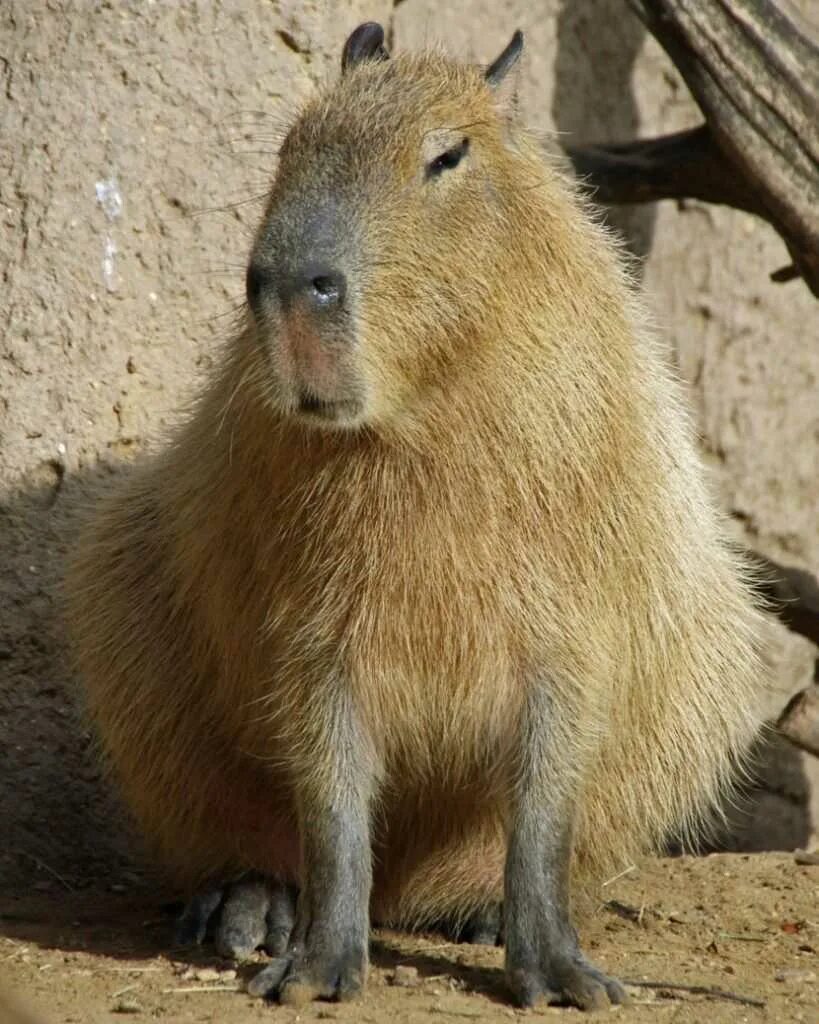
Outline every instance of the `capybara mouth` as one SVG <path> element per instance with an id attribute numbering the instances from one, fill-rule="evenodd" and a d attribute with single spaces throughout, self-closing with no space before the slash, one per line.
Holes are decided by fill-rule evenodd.
<path id="1" fill-rule="evenodd" d="M 359 401 L 350 399 L 336 400 L 323 399 L 308 391 L 303 390 L 299 394 L 297 400 L 297 410 L 300 415 L 314 421 L 323 421 L 341 425 L 356 420 L 360 415 L 362 407 Z"/>

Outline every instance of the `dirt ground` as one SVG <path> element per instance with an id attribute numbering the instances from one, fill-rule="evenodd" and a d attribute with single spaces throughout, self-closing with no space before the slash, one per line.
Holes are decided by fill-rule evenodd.
<path id="1" fill-rule="evenodd" d="M 505 1000 L 501 971 L 502 949 L 448 943 L 439 936 L 375 932 L 372 944 L 373 967 L 365 994 L 353 1004 L 318 1003 L 299 1011 L 254 1000 L 242 990 L 257 964 L 235 965 L 215 958 L 207 948 L 195 956 L 171 948 L 172 922 L 164 893 L 139 891 L 116 882 L 105 891 L 68 889 L 56 878 L 53 885 L 0 902 L 0 983 L 45 1024 L 99 1024 L 127 1017 L 185 1022 L 294 1021 L 340 1020 L 379 1024 L 429 1024 L 430 1019 L 499 1022 L 521 1017 L 580 1019 L 578 1011 L 542 1006 L 530 1011 L 514 1010 Z M 714 854 L 706 857 L 650 860 L 603 887 L 580 927 L 588 956 L 629 984 L 633 1005 L 611 1011 L 622 1022 L 673 1024 L 760 1022 L 819 1022 L 819 866 L 801 866 L 789 855 L 763 854 L 749 855 Z"/>

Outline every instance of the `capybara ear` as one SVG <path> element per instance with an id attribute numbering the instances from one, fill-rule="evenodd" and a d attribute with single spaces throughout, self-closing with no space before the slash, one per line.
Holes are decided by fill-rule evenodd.
<path id="1" fill-rule="evenodd" d="M 358 26 L 349 36 L 344 46 L 342 54 L 342 72 L 346 72 L 350 68 L 364 61 L 381 61 L 389 59 L 389 54 L 384 44 L 384 30 L 380 24 L 372 22 L 367 22 Z"/>
<path id="2" fill-rule="evenodd" d="M 522 52 L 524 39 L 522 31 L 518 29 L 514 33 L 509 43 L 501 53 L 486 69 L 484 75 L 485 79 L 490 86 L 494 88 L 498 87 L 506 77 L 508 73 L 517 63 Z"/>

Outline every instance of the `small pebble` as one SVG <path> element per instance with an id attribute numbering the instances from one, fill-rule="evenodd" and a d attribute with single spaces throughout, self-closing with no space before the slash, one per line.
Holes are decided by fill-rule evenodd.
<path id="1" fill-rule="evenodd" d="M 777 971 L 774 977 L 774 981 L 816 981 L 816 971 Z"/>
<path id="2" fill-rule="evenodd" d="M 142 1012 L 142 1007 L 136 1000 L 127 998 L 120 998 L 114 1002 L 110 1012 L 121 1014 L 136 1014 Z"/>
<path id="3" fill-rule="evenodd" d="M 787 969 L 776 972 L 774 976 L 775 980 L 779 982 L 814 982 L 816 979 L 815 971 L 794 969 Z"/>
<path id="4" fill-rule="evenodd" d="M 194 975 L 194 979 L 204 982 L 213 982 L 220 981 L 223 977 L 223 973 L 213 968 L 203 968 L 195 970 Z"/>
<path id="5" fill-rule="evenodd" d="M 404 987 L 410 988 L 419 986 L 419 974 L 418 969 L 412 966 L 400 965 L 395 968 L 392 979 L 393 986 Z"/>
<path id="6" fill-rule="evenodd" d="M 798 850 L 794 852 L 794 859 L 796 864 L 806 866 L 814 866 L 819 865 L 819 850 L 814 851 Z"/>

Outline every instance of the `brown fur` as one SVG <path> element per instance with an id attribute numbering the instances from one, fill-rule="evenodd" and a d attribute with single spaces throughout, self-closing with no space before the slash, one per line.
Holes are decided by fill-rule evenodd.
<path id="1" fill-rule="evenodd" d="M 718 800 L 754 729 L 757 617 L 707 490 L 680 394 L 649 330 L 612 241 L 477 69 L 431 53 L 356 67 L 307 105 L 285 144 L 265 219 L 285 219 L 328 189 L 347 190 L 361 262 L 353 355 L 339 357 L 339 384 L 366 396 L 359 420 L 334 431 L 304 423 L 293 411 L 288 362 L 275 326 L 248 313 L 193 414 L 168 445 L 100 503 L 69 571 L 70 616 L 91 712 L 125 798 L 162 861 L 185 887 L 252 868 L 283 878 L 299 878 L 295 794 L 322 790 L 332 732 L 324 698 L 328 680 L 344 679 L 362 726 L 362 745 L 376 769 L 373 912 L 382 920 L 415 922 L 468 913 L 501 895 L 506 805 L 517 773 L 512 744 L 527 677 L 543 671 L 567 723 L 550 785 L 581 787 L 574 859 L 583 878 L 620 869 L 676 829 L 694 833 Z M 437 139 L 468 130 L 470 167 L 427 189 L 417 169 Z"/>

